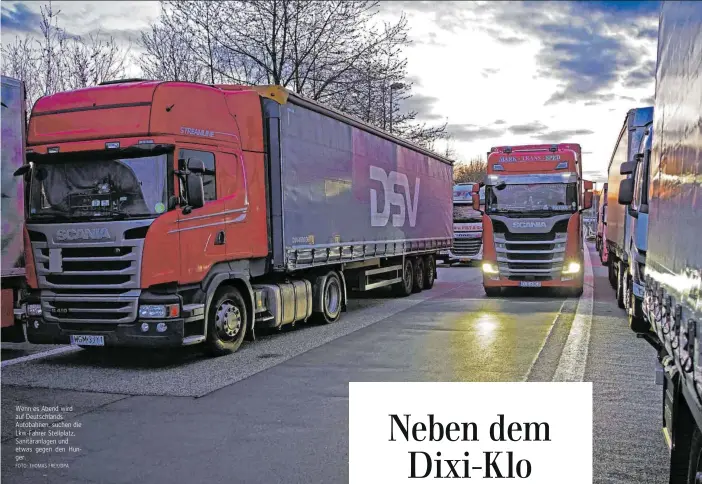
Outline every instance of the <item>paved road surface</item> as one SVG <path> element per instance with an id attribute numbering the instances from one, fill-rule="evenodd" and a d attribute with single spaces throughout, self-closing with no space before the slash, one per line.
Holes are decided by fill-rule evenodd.
<path id="1" fill-rule="evenodd" d="M 15 361 L 3 352 L 2 383 L 2 471 L 4 483 L 115 483 L 208 482 L 285 483 L 348 482 L 348 381 L 550 381 L 563 373 L 560 368 L 572 368 L 587 381 L 594 381 L 594 474 L 596 483 L 663 483 L 667 452 L 658 426 L 660 388 L 653 383 L 655 352 L 628 330 L 622 309 L 617 308 L 603 269 L 594 259 L 594 311 L 582 314 L 582 300 L 578 318 L 578 300 L 518 293 L 499 298 L 485 298 L 477 267 L 440 268 L 435 288 L 399 301 L 380 293 L 354 301 L 339 323 L 328 326 L 303 325 L 292 330 L 264 336 L 229 357 L 209 359 L 190 349 L 160 359 L 138 354 L 108 358 L 92 357 L 79 350 L 37 359 L 26 359 L 37 353 L 30 348 Z M 31 457 L 28 462 L 69 463 L 69 469 L 24 470 L 15 468 L 14 422 L 17 405 L 73 405 L 67 421 L 83 424 L 72 441 L 82 449 L 71 456 Z"/>

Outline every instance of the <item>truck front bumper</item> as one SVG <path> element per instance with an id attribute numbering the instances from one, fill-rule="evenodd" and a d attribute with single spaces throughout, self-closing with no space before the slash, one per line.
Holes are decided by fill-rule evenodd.
<path id="1" fill-rule="evenodd" d="M 27 301 L 25 319 L 28 342 L 38 344 L 73 344 L 71 336 L 100 336 L 106 347 L 175 347 L 182 346 L 186 340 L 186 323 L 198 322 L 204 319 L 204 304 L 192 304 L 183 306 L 181 296 L 174 294 L 157 294 L 144 290 L 135 303 L 134 321 L 111 321 L 104 319 L 83 318 L 75 319 L 80 315 L 86 315 L 78 309 L 74 314 L 69 302 L 65 313 L 47 313 L 47 301 L 50 305 L 55 300 L 49 299 L 42 301 L 41 292 L 34 293 Z M 152 306 L 179 306 L 179 312 L 172 317 L 140 317 L 139 308 L 145 305 Z M 41 315 L 31 314 L 30 306 L 41 306 Z M 100 306 L 100 301 L 94 301 L 91 305 L 95 308 Z"/>
<path id="2" fill-rule="evenodd" d="M 144 347 L 175 347 L 183 345 L 184 333 L 184 319 L 166 319 L 160 320 L 154 319 L 142 320 L 127 324 L 100 324 L 105 327 L 96 329 L 96 324 L 89 325 L 86 329 L 80 329 L 76 327 L 63 327 L 61 323 L 47 322 L 40 317 L 30 317 L 27 322 L 27 338 L 30 343 L 39 344 L 71 344 L 71 335 L 88 335 L 103 336 L 105 346 Z M 157 332 L 157 323 L 165 323 L 167 329 L 163 332 Z M 141 324 L 147 322 L 150 328 L 146 331 L 142 331 Z"/>

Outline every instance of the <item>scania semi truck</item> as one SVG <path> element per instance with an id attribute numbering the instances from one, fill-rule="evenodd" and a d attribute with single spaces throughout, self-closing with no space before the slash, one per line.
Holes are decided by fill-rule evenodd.
<path id="1" fill-rule="evenodd" d="M 2 127 L 1 158 L 2 174 L 2 205 L 1 209 L 2 227 L 2 270 L 0 280 L 2 286 L 0 306 L 1 310 L 1 341 L 6 342 L 24 342 L 25 338 L 23 330 L 22 311 L 19 304 L 25 289 L 25 266 L 23 233 L 24 195 L 24 181 L 13 176 L 13 172 L 25 164 L 25 140 L 26 128 L 25 87 L 23 81 L 2 75 L 2 112 L 1 121 Z"/>
<path id="2" fill-rule="evenodd" d="M 577 144 L 565 143 L 498 147 L 492 148 L 488 156 L 485 184 L 485 209 L 483 215 L 483 285 L 487 296 L 497 296 L 507 287 L 559 288 L 579 296 L 583 291 L 584 247 L 583 228 L 581 212 L 592 205 L 592 182 L 582 180 L 581 146 Z M 476 192 L 473 198 L 474 208 L 478 208 L 479 199 Z"/>
<path id="3" fill-rule="evenodd" d="M 645 332 L 632 328 L 656 349 L 660 364 L 656 379 L 662 386 L 660 418 L 664 438 L 670 450 L 667 483 L 672 484 L 699 484 L 702 480 L 702 307 L 699 300 L 702 295 L 702 252 L 699 247 L 702 236 L 702 187 L 699 182 L 702 172 L 701 140 L 702 84 L 699 55 L 702 44 L 702 2 L 669 2 L 662 3 L 659 26 L 649 192 L 647 246 L 645 270 L 644 315 L 649 324 Z"/>
<path id="4" fill-rule="evenodd" d="M 455 185 L 453 189 L 453 229 L 454 235 L 453 244 L 450 249 L 442 251 L 439 257 L 444 262 L 450 264 L 480 261 L 482 257 L 482 213 L 473 209 L 472 196 L 474 186 L 480 183 L 461 183 Z M 479 186 L 481 208 L 484 204 L 484 198 L 485 188 Z"/>
<path id="5" fill-rule="evenodd" d="M 81 346 L 174 346 L 202 344 L 215 356 L 237 351 L 246 335 L 253 340 L 256 328 L 277 328 L 313 319 L 329 324 L 339 319 L 349 293 L 389 286 L 400 297 L 433 287 L 436 276 L 436 254 L 452 244 L 452 161 L 278 86 L 203 85 L 194 83 L 129 80 L 43 97 L 37 101 L 30 115 L 26 164 L 15 173 L 29 177 L 25 243 L 27 258 L 27 335 L 33 343 L 69 343 Z"/>
<path id="6" fill-rule="evenodd" d="M 625 116 L 623 124 L 616 141 L 608 167 L 607 222 L 607 230 L 605 242 L 608 253 L 608 275 L 610 283 L 616 291 L 616 299 L 620 308 L 625 308 L 624 295 L 624 288 L 626 268 L 629 262 L 626 244 L 629 239 L 632 218 L 629 214 L 627 207 L 619 203 L 619 192 L 620 184 L 623 179 L 631 177 L 631 167 L 638 152 L 646 130 L 653 118 L 653 107 L 630 109 Z"/>

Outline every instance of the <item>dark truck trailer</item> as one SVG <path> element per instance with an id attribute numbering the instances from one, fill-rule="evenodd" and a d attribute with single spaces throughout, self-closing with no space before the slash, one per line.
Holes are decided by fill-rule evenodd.
<path id="1" fill-rule="evenodd" d="M 647 244 L 643 313 L 651 329 L 631 328 L 656 347 L 661 365 L 657 381 L 663 385 L 661 415 L 665 439 L 670 449 L 669 484 L 694 484 L 702 482 L 702 310 L 700 304 L 702 273 L 702 252 L 699 247 L 702 236 L 702 187 L 699 182 L 702 171 L 702 124 L 699 117 L 702 112 L 702 73 L 700 69 L 700 47 L 702 43 L 702 2 L 663 2 L 660 15 L 652 148 L 650 163 Z"/>
<path id="2" fill-rule="evenodd" d="M 347 293 L 390 286 L 399 297 L 433 287 L 436 276 L 436 255 L 452 243 L 452 161 L 277 86 L 211 86 L 181 82 L 129 81 L 48 96 L 37 101 L 30 120 L 29 139 L 32 187 L 27 225 L 30 232 L 28 251 L 37 270 L 27 272 L 32 292 L 27 305 L 29 341 L 40 343 L 70 343 L 86 346 L 176 346 L 205 343 L 215 355 L 236 351 L 247 333 L 253 338 L 255 328 L 277 328 L 314 318 L 327 323 L 338 320 L 345 308 Z M 47 193 L 48 201 L 38 203 L 40 193 Z"/>

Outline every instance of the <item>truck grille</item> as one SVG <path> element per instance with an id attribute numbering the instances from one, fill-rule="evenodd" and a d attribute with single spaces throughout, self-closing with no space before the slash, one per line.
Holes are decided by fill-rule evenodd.
<path id="1" fill-rule="evenodd" d="M 130 222 L 102 222 L 115 236 L 113 241 L 54 241 L 52 234 L 66 225 L 32 225 L 33 232 L 42 232 L 44 236 L 32 241 L 33 250 L 39 287 L 41 291 L 41 301 L 43 317 L 47 322 L 58 322 L 65 328 L 89 324 L 126 323 L 136 321 L 140 291 L 141 259 L 144 239 L 150 220 L 141 220 Z"/>
<path id="2" fill-rule="evenodd" d="M 479 238 L 454 238 L 453 243 L 452 251 L 455 255 L 464 256 L 474 256 L 479 253 L 482 243 L 482 238 L 478 237 Z"/>
<path id="3" fill-rule="evenodd" d="M 545 281 L 554 279 L 559 277 L 563 267 L 566 241 L 567 220 L 561 220 L 555 224 L 552 230 L 546 233 L 514 233 L 509 231 L 504 223 L 498 221 L 494 221 L 494 237 L 496 248 L 498 266 L 501 274 L 511 280 Z"/>

